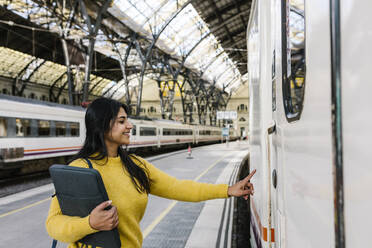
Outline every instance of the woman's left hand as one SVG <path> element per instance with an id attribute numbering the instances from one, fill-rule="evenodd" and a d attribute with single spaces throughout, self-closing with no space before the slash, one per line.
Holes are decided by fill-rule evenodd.
<path id="1" fill-rule="evenodd" d="M 253 195 L 254 191 L 254 189 L 253 184 L 248 181 L 253 177 L 254 173 L 255 175 L 256 170 L 253 170 L 247 177 L 233 185 L 228 187 L 228 195 L 231 196 L 239 197 L 243 196 L 245 200 L 247 200 L 249 195 Z"/>

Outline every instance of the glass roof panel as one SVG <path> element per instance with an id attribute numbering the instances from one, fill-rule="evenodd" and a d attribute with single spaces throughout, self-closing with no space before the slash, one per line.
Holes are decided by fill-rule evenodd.
<path id="1" fill-rule="evenodd" d="M 190 68 L 200 72 L 219 54 L 224 51 L 223 50 L 216 38 L 211 33 L 207 25 L 201 18 L 192 5 L 188 4 L 169 24 L 160 35 L 156 45 L 162 50 L 171 55 L 181 59 L 192 51 L 192 53 L 186 59 L 185 65 Z M 119 20 L 135 31 L 152 39 L 154 32 L 156 35 L 175 14 L 188 0 L 114 0 L 108 11 Z M 50 29 L 54 32 L 60 32 L 56 19 L 46 7 L 42 7 L 30 0 L 14 0 L 9 2 L 8 8 L 20 15 L 32 21 Z M 217 78 L 220 71 L 224 71 L 232 78 L 240 79 L 240 73 L 230 59 L 223 59 L 223 63 L 215 62 L 207 68 L 207 71 L 203 74 L 203 78 L 210 81 L 217 80 L 217 86 L 222 87 L 226 82 L 221 80 L 225 77 Z M 113 58 L 118 59 L 111 44 L 103 38 L 97 37 L 97 42 L 95 46 L 95 50 L 99 51 Z M 68 38 L 79 38 L 84 40 L 83 44 L 86 44 L 87 36 L 86 26 L 82 20 L 77 20 L 83 28 L 73 25 Z M 131 52 L 129 63 L 140 65 L 139 57 L 135 52 Z M 12 73 L 22 70 L 22 64 L 27 65 L 27 59 L 15 64 Z M 125 50 L 121 49 L 122 55 L 125 54 Z M 227 54 L 218 57 L 226 58 Z M 37 70 L 40 70 L 45 66 L 43 65 Z M 66 16 L 70 13 L 62 13 Z M 119 44 L 123 48 L 127 46 Z M 33 60 L 30 56 L 28 60 Z"/>
<path id="2" fill-rule="evenodd" d="M 191 52 L 190 56 L 186 58 L 186 66 L 193 69 L 200 70 L 209 63 L 217 54 L 221 53 L 222 49 L 217 40 L 212 34 L 208 35 L 210 31 L 208 27 L 191 4 L 189 4 L 173 19 L 161 34 L 156 45 L 167 53 L 182 59 L 183 57 Z M 130 19 L 131 27 L 136 31 L 151 37 L 154 31 L 157 34 L 168 21 L 186 1 L 169 0 L 165 4 L 165 1 L 149 0 L 116 0 L 108 11 L 113 11 L 121 21 L 125 17 Z M 240 73 L 230 59 L 225 59 L 224 63 L 213 63 L 204 74 L 204 79 L 209 80 L 217 80 L 217 86 L 222 87 L 225 85 L 225 77 L 240 79 Z M 225 72 L 228 76 L 216 78 L 220 70 Z M 129 6 L 138 11 L 131 11 L 125 10 Z M 200 42 L 203 37 L 205 39 Z"/>

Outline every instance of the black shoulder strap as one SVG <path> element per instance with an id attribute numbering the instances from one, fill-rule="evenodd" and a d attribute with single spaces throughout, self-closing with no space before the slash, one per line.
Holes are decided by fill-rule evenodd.
<path id="1" fill-rule="evenodd" d="M 85 158 L 84 158 L 88 164 L 90 169 L 94 169 L 93 168 L 92 164 L 89 159 Z"/>
<path id="2" fill-rule="evenodd" d="M 92 164 L 89 159 L 85 158 L 84 158 L 88 164 L 90 169 L 94 169 L 93 168 Z M 57 240 L 53 239 L 52 246 L 52 248 L 56 248 L 57 244 Z M 84 243 L 82 247 L 87 247 L 89 246 L 85 244 Z M 94 246 L 92 246 L 92 248 L 97 248 Z M 52 197 L 56 195 L 55 193 Z"/>

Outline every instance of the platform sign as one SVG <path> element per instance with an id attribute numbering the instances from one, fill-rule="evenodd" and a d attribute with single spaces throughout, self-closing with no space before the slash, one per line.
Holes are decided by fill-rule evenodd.
<path id="1" fill-rule="evenodd" d="M 228 120 L 232 120 L 237 119 L 237 112 L 235 111 L 217 111 L 217 120 L 221 120 L 223 119 Z"/>
<path id="2" fill-rule="evenodd" d="M 219 120 L 224 119 L 224 111 L 217 111 L 217 120 Z"/>
<path id="3" fill-rule="evenodd" d="M 226 137 L 229 136 L 229 128 L 225 127 L 223 128 L 222 129 L 222 136 Z"/>
<path id="4" fill-rule="evenodd" d="M 233 119 L 231 120 L 236 119 L 237 119 L 237 112 L 235 111 L 230 111 L 230 115 L 229 113 L 230 118 L 228 119 Z"/>

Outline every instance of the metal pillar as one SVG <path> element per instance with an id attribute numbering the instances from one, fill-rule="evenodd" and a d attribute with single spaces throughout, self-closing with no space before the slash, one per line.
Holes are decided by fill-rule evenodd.
<path id="1" fill-rule="evenodd" d="M 60 25 L 60 33 L 63 52 L 65 60 L 65 63 L 67 70 L 66 72 L 67 74 L 68 92 L 69 104 L 72 105 L 76 104 L 73 97 L 74 89 L 74 88 L 71 69 L 70 58 L 68 51 L 67 43 L 66 38 L 69 34 L 71 25 L 74 18 L 78 2 L 76 1 L 74 2 L 65 27 L 63 27 L 63 24 L 61 20 Z M 59 4 L 60 6 L 60 4 L 57 0 L 57 4 Z M 58 14 L 54 12 L 56 16 Z M 55 99 L 57 101 L 58 99 L 59 98 Z M 60 8 L 62 8 L 61 5 Z"/>

